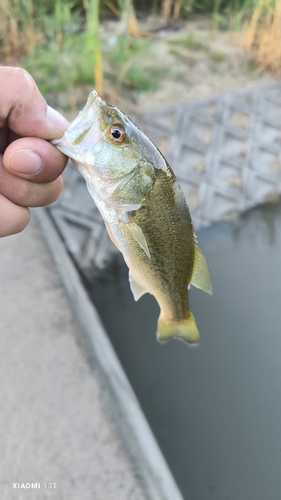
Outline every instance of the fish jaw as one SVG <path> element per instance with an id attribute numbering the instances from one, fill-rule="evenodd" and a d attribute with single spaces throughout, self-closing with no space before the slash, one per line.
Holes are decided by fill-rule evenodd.
<path id="1" fill-rule="evenodd" d="M 101 131 L 99 125 L 99 120 L 101 104 L 102 102 L 96 91 L 92 91 L 89 96 L 86 104 L 72 123 L 62 138 L 51 141 L 52 144 L 57 147 L 57 149 L 76 162 L 74 164 L 81 164 L 86 166 L 93 165 L 95 160 L 93 153 L 93 145 L 97 144 L 101 138 Z"/>

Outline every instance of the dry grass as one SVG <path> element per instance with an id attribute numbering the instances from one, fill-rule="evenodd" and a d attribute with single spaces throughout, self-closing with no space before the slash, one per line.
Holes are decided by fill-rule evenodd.
<path id="1" fill-rule="evenodd" d="M 22 2 L 15 0 L 1 0 L 0 5 L 0 53 L 3 59 L 7 63 L 11 63 L 21 56 L 30 54 L 40 34 L 34 25 L 34 13 L 32 0 L 26 0 Z"/>
<path id="2" fill-rule="evenodd" d="M 259 0 L 256 5 L 249 20 L 245 21 L 242 28 L 242 34 L 239 35 L 239 40 L 236 38 L 244 49 L 249 53 L 251 60 L 257 64 L 259 70 L 269 69 L 273 71 L 277 76 L 281 76 L 281 0 Z"/>
<path id="3" fill-rule="evenodd" d="M 182 7 L 182 2 L 179 0 L 162 0 L 162 15 L 165 21 L 168 22 L 171 18 L 174 22 L 178 20 L 180 16 L 180 12 Z"/>
<path id="4" fill-rule="evenodd" d="M 142 34 L 139 28 L 133 3 L 133 0 L 124 0 L 123 3 L 121 13 L 119 14 L 120 16 L 121 25 L 123 26 L 124 31 L 134 36 L 138 36 Z"/>

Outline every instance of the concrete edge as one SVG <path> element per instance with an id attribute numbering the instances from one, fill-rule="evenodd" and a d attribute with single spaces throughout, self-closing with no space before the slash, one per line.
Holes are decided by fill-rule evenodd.
<path id="1" fill-rule="evenodd" d="M 184 500 L 145 417 L 124 371 L 105 331 L 97 312 L 89 298 L 82 284 L 82 280 L 71 259 L 46 209 L 42 208 L 32 209 L 42 231 L 66 291 L 73 312 L 79 326 L 81 341 L 86 348 L 89 359 L 94 361 L 98 366 L 102 381 L 103 388 L 106 392 L 110 408 L 133 465 L 134 471 L 148 500 Z"/>

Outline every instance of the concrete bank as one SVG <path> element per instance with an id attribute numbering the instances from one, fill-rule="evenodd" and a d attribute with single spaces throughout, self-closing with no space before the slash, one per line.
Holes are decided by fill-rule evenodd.
<path id="1" fill-rule="evenodd" d="M 64 500 L 143 500 L 143 495 L 115 426 L 103 400 L 100 387 L 89 365 L 79 344 L 78 327 L 74 319 L 63 287 L 41 233 L 33 216 L 30 226 L 21 234 L 6 238 L 0 239 L 0 448 L 0 498 L 7 500 L 41 500 L 45 499 Z"/>

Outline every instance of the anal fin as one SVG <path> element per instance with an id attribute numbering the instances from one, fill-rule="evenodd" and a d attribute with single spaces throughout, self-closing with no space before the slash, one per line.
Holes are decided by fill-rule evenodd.
<path id="1" fill-rule="evenodd" d="M 137 301 L 140 297 L 146 293 L 147 293 L 147 291 L 133 276 L 129 270 L 129 279 L 131 290 L 134 296 L 135 301 Z"/>
<path id="2" fill-rule="evenodd" d="M 210 273 L 208 265 L 206 260 L 204 256 L 199 247 L 195 246 L 195 254 L 191 284 L 196 287 L 212 295 L 212 287 Z"/>

